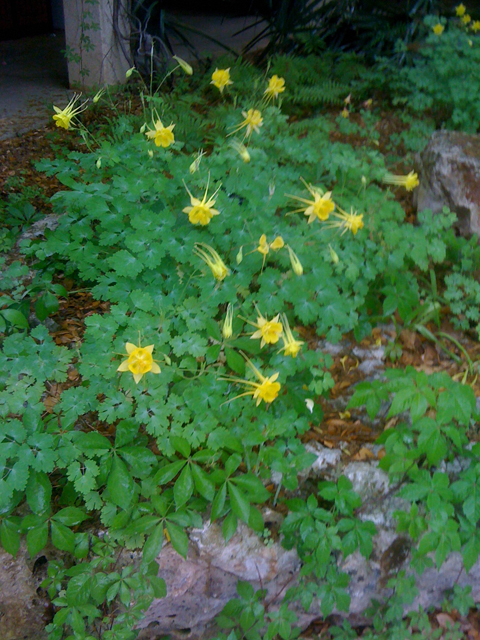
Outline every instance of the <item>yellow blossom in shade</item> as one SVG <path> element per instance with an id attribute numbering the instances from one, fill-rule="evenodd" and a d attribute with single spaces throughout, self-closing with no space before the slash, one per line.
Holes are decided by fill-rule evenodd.
<path id="1" fill-rule="evenodd" d="M 230 141 L 230 146 L 240 155 L 242 159 L 245 163 L 249 163 L 251 159 L 250 155 L 247 149 L 243 143 L 237 139 L 235 138 Z"/>
<path id="2" fill-rule="evenodd" d="M 299 276 L 303 275 L 303 267 L 300 261 L 297 256 L 288 244 L 287 247 L 292 267 L 293 272 L 294 271 L 295 275 Z"/>
<path id="3" fill-rule="evenodd" d="M 269 246 L 266 240 L 266 235 L 262 234 L 261 238 L 260 236 L 259 244 L 256 250 L 265 256 L 268 254 L 269 250 Z"/>
<path id="4" fill-rule="evenodd" d="M 72 119 L 79 113 L 86 109 L 87 101 L 80 105 L 76 107 L 75 106 L 77 102 L 80 98 L 80 94 L 74 96 L 63 110 L 54 105 L 53 108 L 55 112 L 53 119 L 57 127 L 67 130 L 71 127 Z"/>
<path id="5" fill-rule="evenodd" d="M 303 212 L 308 217 L 308 224 L 312 223 L 316 219 L 322 221 L 326 221 L 335 208 L 335 204 L 331 198 L 331 192 L 323 192 L 320 188 L 313 187 L 302 179 L 302 181 L 315 200 L 311 201 L 300 197 L 286 194 L 288 197 L 303 203 L 308 206 L 294 210 L 291 213 Z"/>
<path id="6" fill-rule="evenodd" d="M 472 23 L 471 27 L 474 32 L 476 32 L 480 30 L 480 21 L 478 20 L 477 20 Z"/>
<path id="7" fill-rule="evenodd" d="M 268 244 L 266 236 L 267 235 L 264 234 L 260 237 L 258 246 L 255 250 L 259 252 L 265 257 L 263 259 L 262 270 L 265 263 L 266 257 L 271 249 L 277 251 L 285 246 L 284 240 L 281 236 L 277 236 L 272 243 Z"/>
<path id="8" fill-rule="evenodd" d="M 462 17 L 465 13 L 466 12 L 466 8 L 462 3 L 455 8 L 456 14 L 458 17 Z"/>
<path id="9" fill-rule="evenodd" d="M 195 243 L 194 253 L 204 261 L 211 270 L 213 275 L 218 282 L 223 281 L 230 272 L 229 270 L 216 251 L 210 246 L 204 243 Z"/>
<path id="10" fill-rule="evenodd" d="M 341 236 L 349 230 L 355 236 L 359 230 L 364 227 L 363 218 L 363 214 L 359 214 L 351 209 L 351 213 L 348 213 L 338 207 L 338 213 L 337 211 L 333 214 L 337 219 L 328 222 L 328 226 L 343 229 Z"/>
<path id="11" fill-rule="evenodd" d="M 349 110 L 345 107 L 341 112 L 341 116 L 346 119 L 349 118 Z"/>
<path id="12" fill-rule="evenodd" d="M 229 135 L 232 135 L 244 128 L 246 128 L 245 137 L 249 137 L 252 133 L 254 131 L 258 133 L 260 128 L 263 124 L 263 119 L 259 110 L 253 109 L 249 109 L 248 112 L 242 110 L 242 114 L 245 118 L 240 125 L 233 130 Z"/>
<path id="13" fill-rule="evenodd" d="M 433 27 L 433 31 L 435 35 L 439 36 L 443 33 L 444 29 L 444 26 L 439 23 Z"/>
<path id="14" fill-rule="evenodd" d="M 173 60 L 174 58 L 178 64 L 186 74 L 191 76 L 193 74 L 193 70 L 191 66 L 186 61 L 181 58 L 177 56 L 173 56 Z"/>
<path id="15" fill-rule="evenodd" d="M 465 14 L 462 18 L 462 22 L 466 25 L 470 23 L 471 21 L 471 16 L 467 14 Z"/>
<path id="16" fill-rule="evenodd" d="M 264 93 L 264 95 L 268 101 L 277 98 L 279 94 L 285 91 L 285 82 L 284 78 L 274 75 L 270 78 L 268 86 Z"/>
<path id="17" fill-rule="evenodd" d="M 194 225 L 200 224 L 202 226 L 208 225 L 213 216 L 219 215 L 219 212 L 215 209 L 213 207 L 216 201 L 215 197 L 219 190 L 221 185 L 217 189 L 214 194 L 207 199 L 208 183 L 202 200 L 201 201 L 193 196 L 184 181 L 185 187 L 191 199 L 191 206 L 188 206 L 183 209 L 183 213 L 187 213 L 189 217 L 189 221 Z"/>
<path id="18" fill-rule="evenodd" d="M 282 237 L 281 236 L 277 236 L 274 241 L 270 244 L 270 248 L 276 251 L 284 247 L 285 244 Z"/>
<path id="19" fill-rule="evenodd" d="M 163 124 L 159 118 L 154 124 L 154 129 L 148 129 L 145 133 L 148 139 L 153 139 L 157 147 L 161 147 L 166 148 L 174 143 L 174 138 L 173 129 L 176 125 L 170 124 L 167 128 Z"/>
<path id="20" fill-rule="evenodd" d="M 229 402 L 248 395 L 252 395 L 258 407 L 262 400 L 267 404 L 273 402 L 278 396 L 281 387 L 280 383 L 276 382 L 279 375 L 278 372 L 269 377 L 265 377 L 261 373 L 243 353 L 246 363 L 250 370 L 254 373 L 259 382 L 256 382 L 230 376 L 225 376 L 219 379 L 240 384 L 247 388 L 248 390 L 232 399 L 226 402 Z"/>
<path id="21" fill-rule="evenodd" d="M 407 191 L 411 191 L 419 185 L 418 175 L 412 170 L 407 176 L 387 174 L 383 179 L 383 183 L 404 187 Z"/>
<path id="22" fill-rule="evenodd" d="M 145 373 L 151 372 L 158 375 L 161 371 L 157 363 L 152 359 L 152 353 L 155 345 L 150 345 L 146 347 L 137 346 L 128 342 L 126 344 L 126 350 L 128 358 L 119 365 L 117 371 L 123 372 L 130 371 L 133 375 L 134 380 L 137 385 Z"/>
<path id="23" fill-rule="evenodd" d="M 304 342 L 295 339 L 289 326 L 288 320 L 285 314 L 282 314 L 283 333 L 282 338 L 285 346 L 279 351 L 283 351 L 285 356 L 291 356 L 292 358 L 296 358 Z"/>
<path id="24" fill-rule="evenodd" d="M 257 323 L 247 321 L 258 329 L 251 335 L 251 339 L 261 339 L 261 349 L 266 344 L 275 344 L 278 342 L 283 331 L 281 322 L 279 321 L 280 313 L 271 320 L 267 320 L 257 309 L 258 313 Z"/>
<path id="25" fill-rule="evenodd" d="M 224 94 L 223 93 L 224 88 L 228 85 L 234 84 L 230 79 L 230 68 L 226 69 L 220 69 L 216 68 L 212 75 L 212 79 L 210 84 L 212 84 L 219 89 L 220 93 Z"/>
<path id="26" fill-rule="evenodd" d="M 232 336 L 233 332 L 233 305 L 229 302 L 227 309 L 225 318 L 222 329 L 222 335 L 224 339 L 228 339 Z"/>

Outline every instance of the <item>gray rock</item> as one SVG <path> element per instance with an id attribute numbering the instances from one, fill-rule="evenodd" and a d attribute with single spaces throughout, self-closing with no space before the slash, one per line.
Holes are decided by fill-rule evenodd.
<path id="1" fill-rule="evenodd" d="M 267 598 L 273 607 L 282 600 L 285 590 L 292 586 L 300 568 L 300 562 L 296 552 L 283 549 L 279 543 L 268 544 L 244 524 L 240 522 L 236 534 L 225 545 L 221 524 L 206 522 L 203 528 L 191 530 L 188 558 L 184 561 L 169 544 L 163 548 L 157 560 L 159 564 L 159 574 L 167 583 L 167 597 L 153 602 L 145 617 L 137 626 L 142 630 L 138 640 L 149 640 L 168 633 L 176 638 L 203 638 L 211 631 L 213 618 L 220 612 L 228 601 L 237 596 L 236 586 L 239 580 L 249 581 L 257 589 L 267 589 Z M 314 618 L 314 614 L 305 617 L 304 624 L 308 625 Z M 278 518 L 277 514 L 269 514 L 273 518 Z"/>
<path id="2" fill-rule="evenodd" d="M 415 192 L 417 211 L 429 209 L 434 213 L 439 213 L 446 207 L 458 216 L 457 227 L 462 235 L 468 236 L 475 234 L 480 237 L 480 137 L 459 132 L 437 131 L 432 136 L 430 141 L 418 158 L 417 165 L 420 181 L 419 187 Z"/>
<path id="3" fill-rule="evenodd" d="M 42 640 L 47 637 L 44 631 L 45 624 L 49 623 L 48 614 L 49 601 L 38 587 L 43 578 L 41 570 L 37 571 L 37 567 L 41 568 L 42 562 L 36 564 L 30 559 L 25 543 L 22 543 L 16 557 L 13 557 L 0 548 L 0 636 L 1 640 Z"/>
<path id="4" fill-rule="evenodd" d="M 153 602 L 144 620 L 139 623 L 140 632 L 139 640 L 153 640 L 165 634 L 179 640 L 207 638 L 215 632 L 214 619 L 229 599 L 236 597 L 237 580 L 248 580 L 256 589 L 265 588 L 269 612 L 278 608 L 287 589 L 296 585 L 299 575 L 300 562 L 295 550 L 285 551 L 279 541 L 265 541 L 242 523 L 230 541 L 225 545 L 220 524 L 207 522 L 203 528 L 193 530 L 190 535 L 190 547 L 187 561 L 180 557 L 170 545 L 166 545 L 158 558 L 159 574 L 167 582 L 167 597 Z M 357 513 L 359 519 L 373 521 L 377 528 L 377 533 L 373 540 L 373 553 L 366 559 L 357 551 L 346 558 L 338 557 L 338 568 L 350 576 L 349 592 L 351 603 L 349 614 L 336 612 L 336 616 L 347 617 L 352 624 L 364 622 L 363 613 L 373 598 L 381 602 L 391 596 L 387 582 L 403 569 L 410 575 L 411 539 L 396 532 L 396 520 L 393 515 L 396 510 L 409 510 L 410 504 L 394 495 L 397 488 L 389 486 L 387 475 L 373 462 L 352 462 L 344 468 L 342 473 L 351 480 L 354 488 L 362 497 L 362 506 Z M 472 586 L 472 596 L 480 600 L 480 561 L 475 564 L 467 576 L 463 570 L 461 554 L 455 553 L 450 556 L 438 572 L 435 568 L 426 569 L 421 576 L 416 576 L 419 594 L 408 609 L 441 605 L 446 591 L 456 584 Z M 302 628 L 321 617 L 320 602 L 314 600 L 308 612 L 304 612 L 298 603 L 292 605 Z M 329 474 L 339 475 L 342 471 L 335 463 L 335 455 L 329 461 L 322 459 L 322 452 L 316 448 L 315 452 L 319 455 L 318 465 Z M 282 516 L 273 511 L 264 513 L 266 521 L 279 525 Z"/>

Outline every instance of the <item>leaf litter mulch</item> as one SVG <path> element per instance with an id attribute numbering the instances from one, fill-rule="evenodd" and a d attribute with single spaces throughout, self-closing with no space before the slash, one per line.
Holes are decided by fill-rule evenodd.
<path id="1" fill-rule="evenodd" d="M 349 335 L 338 345 L 329 345 L 320 339 L 312 327 L 296 327 L 310 349 L 328 350 L 332 355 L 333 365 L 330 371 L 335 383 L 327 399 L 320 399 L 325 416 L 320 424 L 312 423 L 310 431 L 304 437 L 305 442 L 317 442 L 325 447 L 342 449 L 345 461 L 374 459 L 382 457 L 382 450 L 371 446 L 384 428 L 394 426 L 391 422 L 373 425 L 364 411 L 347 409 L 348 401 L 357 382 L 380 375 L 386 367 L 402 368 L 410 366 L 428 373 L 443 371 L 455 379 L 465 379 L 473 387 L 476 396 L 480 397 L 480 378 L 468 373 L 464 355 L 454 344 L 447 343 L 448 350 L 456 356 L 455 361 L 447 351 L 437 344 L 433 344 L 418 332 L 405 328 L 397 334 L 393 325 L 375 328 L 372 335 L 358 343 Z M 15 189 L 34 188 L 41 196 L 37 204 L 42 214 L 52 214 L 48 199 L 64 187 L 53 177 L 47 177 L 35 168 L 35 162 L 44 158 L 54 158 L 62 144 L 75 148 L 75 142 L 49 127 L 45 127 L 14 138 L 0 140 L 0 197 L 5 203 L 14 183 Z M 109 304 L 97 300 L 86 290 L 76 288 L 80 284 L 60 276 L 60 281 L 69 292 L 68 298 L 60 298 L 59 310 L 48 320 L 49 331 L 56 343 L 74 349 L 80 345 L 85 328 L 85 318 L 96 313 L 108 313 Z M 431 621 L 434 628 L 446 630 L 444 637 L 448 637 L 448 627 L 455 622 L 459 624 L 464 638 L 471 640 L 480 640 L 480 618 L 477 610 L 473 610 L 466 616 L 462 616 L 456 611 L 431 613 Z M 441 332 L 449 334 L 462 345 L 472 362 L 480 361 L 480 345 L 474 337 L 454 329 L 449 322 L 446 308 L 442 318 Z M 51 413 L 63 389 L 82 383 L 76 367 L 71 366 L 66 383 L 52 385 L 46 392 L 44 402 L 46 411 Z M 326 638 L 330 636 L 328 622 L 318 621 L 302 634 L 302 638 Z M 399 122 L 386 114 L 379 124 L 383 136 L 399 130 Z M 406 211 L 406 222 L 415 223 L 411 195 L 398 195 Z M 364 366 L 363 358 L 375 352 L 381 354 L 378 360 L 379 366 L 372 370 Z M 23 258 L 15 248 L 7 257 L 7 263 Z M 386 355 L 392 351 L 392 344 L 396 346 L 395 357 L 392 362 Z M 108 430 L 109 426 L 96 423 L 98 430 Z M 480 441 L 480 434 L 472 433 L 471 438 Z M 350 137 L 343 142 L 357 143 Z M 434 325 L 426 325 L 434 333 Z M 358 629 L 359 638 L 363 630 Z"/>

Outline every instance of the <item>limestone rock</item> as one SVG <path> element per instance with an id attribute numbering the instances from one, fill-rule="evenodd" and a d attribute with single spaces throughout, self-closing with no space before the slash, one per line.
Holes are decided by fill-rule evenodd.
<path id="1" fill-rule="evenodd" d="M 265 544 L 261 538 L 242 523 L 230 541 L 225 545 L 220 524 L 206 522 L 203 528 L 191 531 L 188 559 L 184 560 L 169 545 L 165 546 L 157 560 L 159 564 L 159 575 L 165 579 L 167 586 L 167 597 L 153 602 L 145 617 L 139 624 L 140 631 L 139 640 L 155 640 L 167 634 L 178 640 L 207 638 L 215 633 L 214 619 L 229 599 L 237 597 L 236 586 L 238 580 L 247 580 L 257 589 L 266 589 L 269 611 L 279 606 L 286 590 L 295 585 L 299 574 L 300 563 L 295 550 L 286 551 L 278 541 Z M 352 481 L 354 488 L 362 498 L 362 506 L 356 514 L 362 519 L 371 521 L 377 526 L 377 534 L 373 540 L 373 552 L 367 560 L 357 551 L 346 558 L 338 557 L 338 568 L 350 576 L 349 592 L 351 599 L 350 612 L 340 614 L 354 624 L 364 623 L 363 613 L 373 598 L 383 602 L 392 594 L 386 585 L 401 569 L 410 574 L 411 542 L 408 537 L 396 533 L 396 520 L 393 515 L 396 510 L 409 510 L 410 504 L 396 496 L 389 483 L 387 474 L 378 468 L 378 462 L 352 462 L 342 469 L 337 465 L 326 465 L 327 474 L 333 479 L 342 473 Z M 453 553 L 438 572 L 435 568 L 426 569 L 422 575 L 416 577 L 419 594 L 410 608 L 440 606 L 448 589 L 452 589 L 455 584 L 472 586 L 472 596 L 480 600 L 480 560 L 475 564 L 467 576 L 462 569 L 462 559 L 460 553 Z M 298 617 L 298 625 L 305 629 L 313 620 L 321 618 L 320 602 L 314 600 L 307 614 L 296 603 L 292 607 Z M 266 524 L 277 527 L 282 519 L 280 515 L 270 511 L 265 514 Z M 325 466 L 324 453 L 318 449 L 319 466 Z"/>
<path id="2" fill-rule="evenodd" d="M 236 586 L 239 580 L 248 580 L 257 589 L 263 588 L 267 590 L 267 597 L 272 603 L 281 601 L 285 590 L 291 586 L 301 566 L 296 552 L 283 549 L 278 543 L 264 544 L 263 540 L 243 523 L 239 523 L 237 533 L 225 544 L 221 527 L 218 523 L 207 522 L 202 529 L 194 529 L 190 534 L 189 554 L 186 560 L 179 556 L 170 545 L 165 546 L 157 560 L 159 564 L 159 575 L 165 579 L 167 586 L 167 597 L 153 603 L 138 627 L 144 630 L 139 634 L 139 640 L 152 640 L 168 633 L 177 638 L 191 637 L 196 638 L 206 637 L 214 617 L 220 612 L 228 601 L 237 596 Z M 279 516 L 271 512 L 271 519 L 278 520 Z M 316 616 L 309 615 L 306 624 Z"/>
<path id="3" fill-rule="evenodd" d="M 480 237 L 480 137 L 459 132 L 443 131 L 437 131 L 432 136 L 429 143 L 418 158 L 417 167 L 421 183 L 415 193 L 417 210 L 431 209 L 433 213 L 440 213 L 445 206 L 458 216 L 457 227 L 461 235 L 468 236 L 475 234 Z"/>
<path id="4" fill-rule="evenodd" d="M 0 640 L 42 640 L 47 637 L 44 633 L 44 627 L 50 620 L 53 610 L 49 611 L 49 600 L 43 595 L 39 585 L 45 576 L 43 572 L 47 562 L 46 558 L 41 557 L 35 563 L 30 559 L 25 543 L 22 543 L 16 557 L 12 557 L 0 547 Z"/>

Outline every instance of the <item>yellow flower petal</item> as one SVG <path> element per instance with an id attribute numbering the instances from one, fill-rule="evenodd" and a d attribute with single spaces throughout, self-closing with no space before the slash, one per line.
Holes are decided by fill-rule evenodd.
<path id="1" fill-rule="evenodd" d="M 126 351 L 129 355 L 134 352 L 137 348 L 137 346 L 131 343 L 127 342 L 126 345 Z"/>

